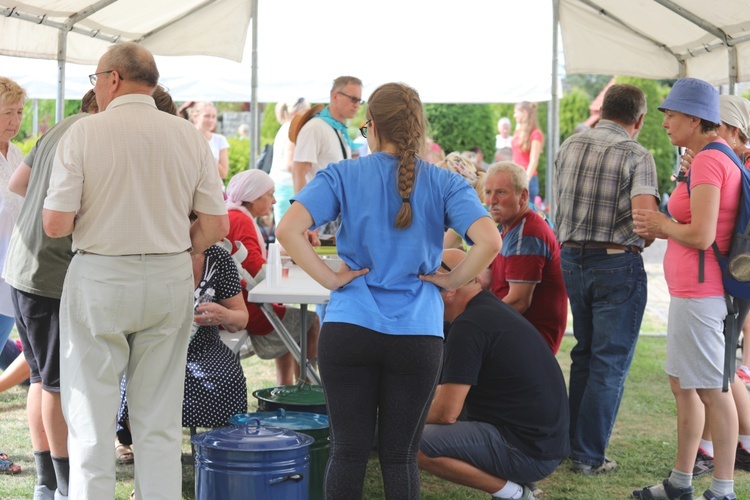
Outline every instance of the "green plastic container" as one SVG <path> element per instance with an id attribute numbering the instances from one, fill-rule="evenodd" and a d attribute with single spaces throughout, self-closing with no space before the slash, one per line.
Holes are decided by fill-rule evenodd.
<path id="1" fill-rule="evenodd" d="M 305 383 L 300 385 L 296 385 L 282 386 L 260 389 L 253 392 L 253 396 L 258 400 L 258 412 L 273 412 L 281 408 L 285 409 L 286 411 L 307 412 L 327 415 L 327 410 L 325 396 L 322 386 Z"/>

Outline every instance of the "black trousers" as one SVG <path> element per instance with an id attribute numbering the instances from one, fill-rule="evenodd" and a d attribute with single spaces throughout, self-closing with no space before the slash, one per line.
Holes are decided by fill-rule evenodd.
<path id="1" fill-rule="evenodd" d="M 378 431 L 378 449 L 386 499 L 418 499 L 420 494 L 420 486 L 417 453 L 427 415 L 441 367 L 443 343 L 442 338 L 428 335 L 388 335 L 347 323 L 324 323 L 319 340 L 319 366 L 327 401 L 331 430 L 331 454 L 326 473 L 325 486 L 325 499 L 356 499 L 362 497 L 364 477 L 377 423 Z"/>

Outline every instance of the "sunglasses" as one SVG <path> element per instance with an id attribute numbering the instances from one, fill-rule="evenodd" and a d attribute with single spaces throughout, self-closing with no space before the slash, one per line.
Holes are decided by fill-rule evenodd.
<path id="1" fill-rule="evenodd" d="M 363 138 L 367 138 L 367 130 L 372 121 L 371 119 L 367 119 L 359 128 L 359 130 Z"/>
<path id="2" fill-rule="evenodd" d="M 352 103 L 353 104 L 357 104 L 361 105 L 365 104 L 365 101 L 360 98 L 352 96 L 340 91 L 336 91 L 337 93 L 342 95 L 348 98 Z"/>

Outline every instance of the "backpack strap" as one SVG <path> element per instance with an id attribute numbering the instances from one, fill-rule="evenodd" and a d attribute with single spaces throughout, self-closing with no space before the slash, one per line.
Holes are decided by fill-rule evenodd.
<path id="1" fill-rule="evenodd" d="M 331 127 L 335 134 L 339 142 L 342 152 L 343 159 L 348 159 L 343 141 L 343 140 L 339 131 L 332 127 Z"/>
<path id="2" fill-rule="evenodd" d="M 714 141 L 703 147 L 701 151 L 710 150 L 717 150 L 722 152 L 732 160 L 738 168 L 743 169 L 744 167 L 740 159 L 733 150 L 723 143 Z M 699 250 L 699 266 L 698 275 L 699 283 L 704 283 L 704 272 L 705 250 Z M 692 168 L 688 173 L 686 180 L 686 186 L 689 197 L 690 195 L 691 187 L 690 185 Z M 722 257 L 715 241 L 712 244 L 712 248 L 716 256 L 717 260 Z"/>

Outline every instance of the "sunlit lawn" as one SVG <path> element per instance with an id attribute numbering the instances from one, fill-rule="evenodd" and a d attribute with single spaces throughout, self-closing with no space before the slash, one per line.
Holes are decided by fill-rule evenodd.
<path id="1" fill-rule="evenodd" d="M 608 499 L 627 498 L 632 490 L 661 481 L 671 469 L 676 443 L 674 403 L 663 370 L 666 341 L 663 337 L 641 336 L 627 384 L 626 391 L 608 453 L 621 466 L 617 473 L 600 477 L 583 477 L 569 472 L 567 461 L 549 478 L 537 484 L 544 490 L 544 500 L 569 499 Z M 34 466 L 25 414 L 25 389 L 19 387 L 0 395 L 0 449 L 8 454 L 23 467 L 23 473 L 17 476 L 0 476 L 0 499 L 32 498 L 31 494 L 35 481 Z M 486 499 L 488 494 L 451 484 L 423 472 L 422 477 L 423 497 L 427 499 Z M 256 402 L 251 394 L 253 390 L 274 385 L 274 364 L 252 357 L 242 361 L 250 388 L 248 393 L 251 411 L 255 410 Z M 183 498 L 194 499 L 194 472 L 187 431 L 183 443 Z M 365 498 L 378 499 L 384 497 L 376 454 L 372 455 L 367 475 Z M 117 499 L 127 499 L 133 488 L 133 466 L 118 465 Z M 738 498 L 750 499 L 750 473 L 737 472 L 735 479 Z M 569 366 L 569 353 L 574 341 L 571 336 L 565 337 L 558 359 L 566 376 Z M 648 317 L 643 327 L 658 332 L 664 332 L 664 325 Z M 709 486 L 710 479 L 705 477 L 695 481 L 697 497 Z M 102 446 L 114 446 L 109 441 Z"/>

